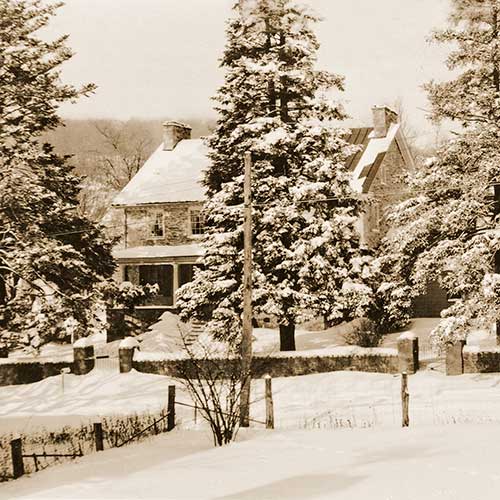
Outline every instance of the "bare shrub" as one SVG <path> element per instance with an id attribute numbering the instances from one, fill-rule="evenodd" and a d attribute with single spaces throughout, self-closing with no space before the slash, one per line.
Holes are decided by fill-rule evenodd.
<path id="1" fill-rule="evenodd" d="M 239 428 L 241 384 L 245 377 L 250 377 L 250 373 L 243 374 L 241 359 L 238 347 L 231 343 L 223 341 L 216 341 L 207 335 L 203 335 L 195 344 L 191 345 L 185 340 L 187 335 L 183 334 L 184 350 L 189 359 L 189 363 L 181 364 L 181 382 L 199 409 L 202 416 L 208 423 L 212 432 L 215 446 L 222 446 L 233 441 Z"/>

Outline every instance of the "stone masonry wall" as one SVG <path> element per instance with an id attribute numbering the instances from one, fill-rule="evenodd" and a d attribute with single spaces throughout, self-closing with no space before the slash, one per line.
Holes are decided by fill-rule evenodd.
<path id="1" fill-rule="evenodd" d="M 408 168 L 405 163 L 403 156 L 395 139 L 386 154 L 382 163 L 370 187 L 369 192 L 376 199 L 379 206 L 379 210 L 369 206 L 363 216 L 363 220 L 365 239 L 366 244 L 371 247 L 377 246 L 388 231 L 388 226 L 384 215 L 388 207 L 400 201 L 404 192 L 405 184 L 404 186 L 403 178 Z M 378 225 L 377 223 L 377 217 L 381 217 Z"/>
<path id="2" fill-rule="evenodd" d="M 266 373 L 274 377 L 284 377 L 345 370 L 353 371 L 387 373 L 398 373 L 400 369 L 397 351 L 392 354 L 369 354 L 351 355 L 285 356 L 253 357 L 251 366 L 252 378 L 262 378 Z M 150 360 L 146 359 L 141 359 L 141 355 L 136 354 L 132 364 L 133 368 L 141 372 L 183 378 L 196 376 L 196 370 L 192 360 L 188 358 Z M 212 368 L 199 368 L 203 374 L 220 370 L 230 373 L 234 373 L 236 360 L 228 359 L 200 359 L 197 363 L 210 365 Z"/>
<path id="3" fill-rule="evenodd" d="M 17 362 L 7 359 L 0 362 L 0 386 L 27 384 L 39 381 L 48 377 L 61 374 L 61 368 L 70 368 L 73 372 L 73 361 L 57 361 L 52 362 L 35 360 L 31 362 Z"/>
<path id="4" fill-rule="evenodd" d="M 202 208 L 202 202 L 176 202 L 178 203 L 156 204 L 150 206 L 130 207 L 126 208 L 127 214 L 127 247 L 163 245 L 181 245 L 191 243 L 197 239 L 191 235 L 190 226 L 190 209 L 198 210 Z M 153 237 L 151 233 L 152 222 L 154 213 L 161 211 L 164 213 L 164 233 L 163 237 Z"/>

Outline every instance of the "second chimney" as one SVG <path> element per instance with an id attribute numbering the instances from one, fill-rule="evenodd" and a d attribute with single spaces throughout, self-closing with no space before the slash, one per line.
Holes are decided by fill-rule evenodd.
<path id="1" fill-rule="evenodd" d="M 389 108 L 385 106 L 374 106 L 372 109 L 374 132 L 373 130 L 373 138 L 381 138 L 386 137 L 388 131 L 391 123 L 397 123 L 398 119 L 398 114 Z"/>
<path id="2" fill-rule="evenodd" d="M 182 123 L 173 121 L 168 121 L 163 123 L 164 132 L 163 137 L 163 151 L 169 151 L 173 150 L 178 143 L 182 140 L 191 138 L 191 127 Z"/>

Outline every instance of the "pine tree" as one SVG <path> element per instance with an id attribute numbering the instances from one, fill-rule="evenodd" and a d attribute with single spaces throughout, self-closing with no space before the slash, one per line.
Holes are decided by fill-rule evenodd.
<path id="1" fill-rule="evenodd" d="M 298 6 L 288 0 L 239 1 L 235 8 L 236 14 L 227 26 L 227 43 L 221 64 L 226 71 L 224 83 L 215 97 L 219 118 L 215 132 L 209 139 L 211 163 L 204 180 L 209 200 L 205 207 L 208 234 L 205 239 L 204 270 L 199 272 L 192 283 L 182 288 L 178 296 L 182 316 L 209 319 L 211 330 L 216 334 L 237 337 L 241 329 L 243 242 L 243 159 L 245 152 L 250 151 L 253 157 L 252 185 L 253 211 L 254 311 L 274 316 L 280 325 L 281 350 L 295 350 L 295 324 L 308 310 L 336 317 L 341 314 L 342 284 L 349 279 L 352 258 L 357 255 L 358 241 L 354 228 L 359 203 L 349 186 L 349 175 L 344 166 L 345 158 L 354 151 L 345 141 L 345 131 L 333 124 L 345 117 L 341 104 L 333 100 L 332 92 L 343 90 L 343 77 L 315 69 L 318 43 L 312 27 L 319 19 L 305 7 Z"/>
<path id="2" fill-rule="evenodd" d="M 498 266 L 495 271 L 495 257 L 500 246 L 498 234 L 498 218 L 494 218 L 493 185 L 500 182 L 500 85 L 499 78 L 500 50 L 499 17 L 500 1 L 453 0 L 449 28 L 434 33 L 434 39 L 441 43 L 452 43 L 454 47 L 447 60 L 450 69 L 463 72 L 450 81 L 441 83 L 431 82 L 426 86 L 434 120 L 452 119 L 460 127 L 454 138 L 438 151 L 436 157 L 427 162 L 411 180 L 410 189 L 415 195 L 398 206 L 391 217 L 397 230 L 387 250 L 397 256 L 393 266 L 396 280 L 412 286 L 414 293 L 424 292 L 428 281 L 438 278 L 450 296 L 458 299 L 442 313 L 444 319 L 434 333 L 436 341 L 441 343 L 459 337 L 464 338 L 472 326 L 487 327 L 499 319 L 500 292 Z"/>
<path id="3" fill-rule="evenodd" d="M 31 340 L 35 347 L 48 340 L 66 338 L 71 321 L 76 335 L 86 335 L 92 319 L 93 307 L 107 289 L 111 290 L 107 282 L 116 267 L 111 254 L 111 243 L 99 228 L 78 214 L 79 179 L 74 175 L 66 157 L 56 155 L 51 146 L 40 142 L 40 134 L 59 125 L 58 106 L 62 103 L 90 93 L 94 88 L 91 84 L 78 89 L 60 82 L 60 65 L 71 57 L 65 36 L 51 42 L 41 40 L 36 33 L 47 24 L 59 6 L 36 0 L 0 0 L 0 327 L 10 345 Z"/>

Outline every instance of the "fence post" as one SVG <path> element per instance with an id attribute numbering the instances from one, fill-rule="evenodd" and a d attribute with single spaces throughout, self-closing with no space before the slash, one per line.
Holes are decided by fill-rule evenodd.
<path id="1" fill-rule="evenodd" d="M 132 370 L 134 351 L 139 348 L 139 343 L 134 337 L 128 337 L 120 342 L 119 347 L 119 369 L 120 373 L 127 373 Z"/>
<path id="2" fill-rule="evenodd" d="M 168 413 L 167 420 L 167 431 L 171 431 L 175 426 L 175 391 L 176 389 L 175 385 L 168 385 L 168 402 L 167 409 Z"/>
<path id="3" fill-rule="evenodd" d="M 402 427 L 409 427 L 409 403 L 408 380 L 408 376 L 406 372 L 402 372 L 401 387 L 402 411 Z"/>
<path id="4" fill-rule="evenodd" d="M 84 375 L 90 372 L 94 368 L 95 364 L 94 351 L 94 347 L 92 343 L 86 338 L 82 338 L 73 343 L 73 348 L 74 364 L 73 373 L 76 375 Z"/>
<path id="5" fill-rule="evenodd" d="M 407 332 L 400 335 L 397 341 L 399 364 L 399 371 L 413 374 L 419 369 L 419 351 L 418 338 L 412 332 Z"/>
<path id="6" fill-rule="evenodd" d="M 274 429 L 274 411 L 273 407 L 272 384 L 272 377 L 268 374 L 264 376 L 265 382 L 265 394 L 266 416 L 266 429 Z"/>
<path id="7" fill-rule="evenodd" d="M 18 478 L 24 475 L 24 466 L 22 452 L 22 442 L 20 436 L 18 438 L 11 440 L 11 453 L 13 470 L 13 474 L 14 478 Z"/>
<path id="8" fill-rule="evenodd" d="M 103 446 L 103 436 L 102 423 L 100 422 L 94 422 L 93 426 L 96 451 L 103 451 L 104 447 Z"/>
<path id="9" fill-rule="evenodd" d="M 453 343 L 447 344 L 446 347 L 446 375 L 460 375 L 464 373 L 463 350 L 465 344 L 465 340 L 458 340 Z"/>

